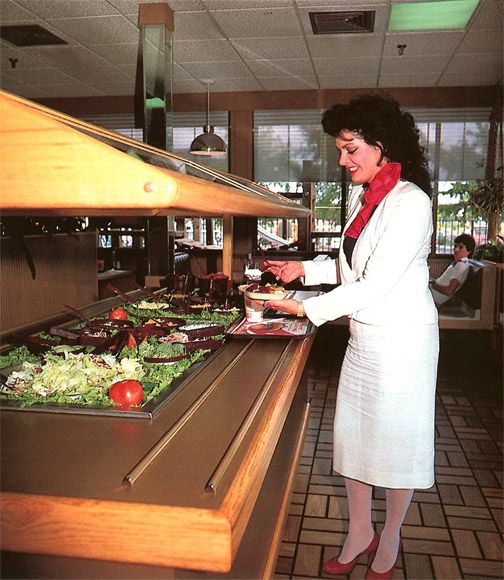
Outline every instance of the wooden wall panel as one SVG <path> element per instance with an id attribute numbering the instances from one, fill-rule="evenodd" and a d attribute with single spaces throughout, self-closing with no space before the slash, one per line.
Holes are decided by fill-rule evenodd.
<path id="1" fill-rule="evenodd" d="M 299 91 L 218 92 L 212 93 L 211 102 L 211 109 L 221 111 L 249 111 L 261 109 L 293 109 L 326 108 L 337 102 L 345 102 L 357 95 L 366 92 L 385 92 L 397 100 L 404 107 L 431 107 L 442 108 L 465 107 L 494 107 L 502 98 L 502 88 L 498 86 L 480 86 L 476 87 L 450 87 L 367 89 L 342 89 Z M 74 116 L 113 113 L 134 113 L 134 97 L 125 95 L 114 97 L 96 97 L 74 98 L 41 99 L 37 102 Z M 173 106 L 175 112 L 205 111 L 206 107 L 206 94 L 201 93 L 173 94 Z"/>
<path id="2" fill-rule="evenodd" d="M 0 248 L 1 273 L 0 290 L 0 325 L 2 332 L 38 320 L 53 316 L 65 310 L 65 304 L 77 307 L 92 303 L 98 299 L 97 267 L 96 262 L 96 233 L 83 233 L 78 235 L 59 234 L 51 236 L 28 236 L 24 238 L 33 260 L 36 270 L 36 276 L 33 280 L 26 259 L 18 241 L 12 238 L 2 238 Z"/>

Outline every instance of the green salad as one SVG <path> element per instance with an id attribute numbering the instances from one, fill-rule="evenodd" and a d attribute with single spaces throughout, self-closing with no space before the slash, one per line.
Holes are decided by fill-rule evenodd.
<path id="1" fill-rule="evenodd" d="M 138 359 L 124 357 L 119 361 L 112 355 L 107 354 L 97 355 L 81 353 L 76 354 L 62 348 L 60 354 L 48 352 L 42 360 L 34 362 L 24 362 L 20 370 L 11 372 L 5 384 L 1 386 L 0 391 L 3 396 L 18 400 L 25 406 L 37 403 L 77 403 L 87 405 L 112 405 L 107 395 L 108 390 L 113 383 L 122 379 L 140 380 L 145 373 Z"/>

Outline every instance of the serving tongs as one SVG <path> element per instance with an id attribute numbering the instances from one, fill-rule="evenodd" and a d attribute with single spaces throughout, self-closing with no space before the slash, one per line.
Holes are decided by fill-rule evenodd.
<path id="1" fill-rule="evenodd" d="M 121 297 L 126 301 L 131 304 L 135 304 L 136 301 L 121 290 L 109 283 L 106 285 L 107 289 Z"/>
<path id="2" fill-rule="evenodd" d="M 66 304 L 65 303 L 65 308 L 66 308 L 73 313 L 82 321 L 86 323 L 90 323 L 90 319 L 79 310 L 73 307 Z"/>
<path id="3" fill-rule="evenodd" d="M 150 298 L 155 302 L 159 302 L 160 300 L 160 296 L 159 296 L 154 293 L 148 288 L 140 285 L 141 284 L 135 283 L 134 286 L 144 294 Z"/>

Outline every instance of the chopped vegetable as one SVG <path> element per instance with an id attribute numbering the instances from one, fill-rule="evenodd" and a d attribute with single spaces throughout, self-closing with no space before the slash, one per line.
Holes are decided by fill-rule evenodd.
<path id="1" fill-rule="evenodd" d="M 126 320 L 128 319 L 128 315 L 127 311 L 120 307 L 116 307 L 109 312 L 108 318 L 111 320 Z"/>
<path id="2" fill-rule="evenodd" d="M 22 363 L 26 361 L 30 362 L 34 362 L 38 360 L 38 357 L 29 352 L 28 347 L 24 346 L 17 347 L 11 350 L 7 353 L 3 355 L 0 355 L 0 368 L 5 368 L 17 365 Z"/>
<path id="3" fill-rule="evenodd" d="M 143 389 L 141 383 L 135 380 L 121 380 L 113 384 L 109 391 L 109 398 L 116 403 L 122 406 L 137 406 L 141 404 L 143 396 Z"/>

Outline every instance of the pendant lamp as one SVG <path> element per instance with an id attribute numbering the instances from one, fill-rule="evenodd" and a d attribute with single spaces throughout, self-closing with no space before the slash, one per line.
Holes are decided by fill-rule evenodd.
<path id="1" fill-rule="evenodd" d="M 190 148 L 190 153 L 196 155 L 217 156 L 226 154 L 226 146 L 221 137 L 214 133 L 214 127 L 210 125 L 210 81 L 207 84 L 207 102 L 206 125 L 203 129 L 203 133 L 197 136 L 192 142 Z"/>

